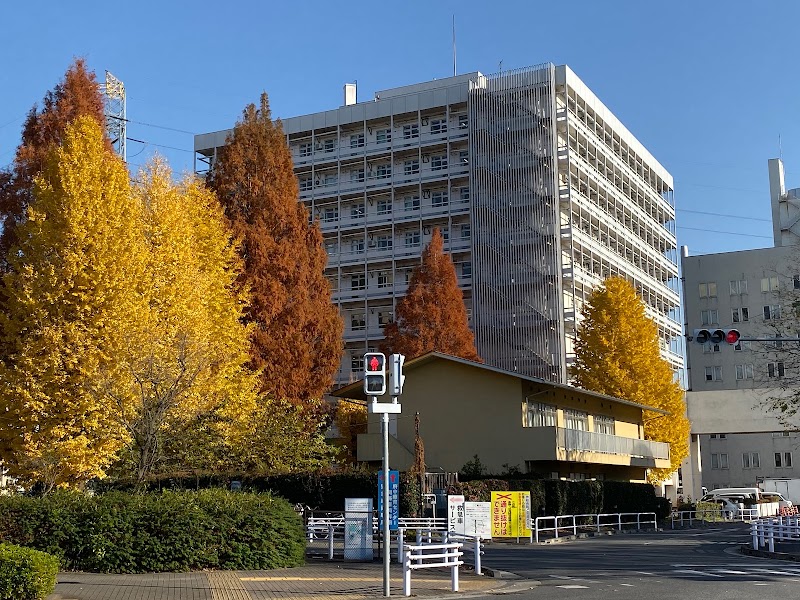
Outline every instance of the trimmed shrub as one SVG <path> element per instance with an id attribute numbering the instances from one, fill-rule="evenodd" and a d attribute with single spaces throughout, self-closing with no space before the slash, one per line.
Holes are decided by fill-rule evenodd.
<path id="1" fill-rule="evenodd" d="M 268 569 L 301 565 L 304 561 L 305 541 L 301 519 L 287 502 L 268 494 L 233 493 L 220 490 L 204 490 L 199 492 L 168 492 L 138 495 L 113 492 L 93 497 L 74 493 L 58 493 L 42 498 L 18 497 L 0 497 L 0 539 L 45 550 L 59 557 L 66 569 L 114 573 L 177 571 L 221 568 L 241 570 Z"/>
<path id="2" fill-rule="evenodd" d="M 54 591 L 59 565 L 59 561 L 55 556 L 29 548 L 3 543 L 0 547 L 0 600 L 43 600 Z"/>
<path id="3" fill-rule="evenodd" d="M 668 498 L 660 497 L 656 497 L 656 516 L 658 520 L 664 520 L 670 517 L 672 510 L 672 504 Z"/>

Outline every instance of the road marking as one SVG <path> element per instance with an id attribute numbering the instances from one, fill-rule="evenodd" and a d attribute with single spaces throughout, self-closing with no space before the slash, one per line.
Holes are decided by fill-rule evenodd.
<path id="1" fill-rule="evenodd" d="M 696 570 L 688 569 L 682 570 L 676 570 L 673 572 L 680 573 L 684 573 L 698 575 L 703 576 L 707 576 L 721 578 L 724 576 Z"/>
<path id="2" fill-rule="evenodd" d="M 588 586 L 578 585 L 573 584 L 571 585 L 564 585 L 554 586 L 556 587 L 564 589 L 589 589 Z"/>
<path id="3" fill-rule="evenodd" d="M 618 585 L 629 587 L 635 587 L 633 586 L 635 585 L 626 583 L 622 583 Z"/>
<path id="4" fill-rule="evenodd" d="M 795 576 L 798 574 L 795 572 L 781 571 L 777 570 L 763 569 L 755 568 L 751 570 L 757 572 L 773 574 L 784 575 L 788 575 Z"/>
<path id="5" fill-rule="evenodd" d="M 757 582 L 753 584 L 757 586 L 767 586 L 771 585 L 770 583 L 762 582 Z"/>
<path id="6" fill-rule="evenodd" d="M 549 577 L 561 580 L 582 581 L 592 583 L 601 583 L 598 581 L 584 578 L 550 574 Z"/>
<path id="7" fill-rule="evenodd" d="M 636 571 L 635 571 L 636 573 L 651 576 L 655 576 L 655 574 L 650 572 Z"/>
<path id="8" fill-rule="evenodd" d="M 743 575 L 747 575 L 748 573 L 744 571 L 733 570 L 723 569 L 716 569 L 717 572 L 722 573 L 730 574 Z"/>

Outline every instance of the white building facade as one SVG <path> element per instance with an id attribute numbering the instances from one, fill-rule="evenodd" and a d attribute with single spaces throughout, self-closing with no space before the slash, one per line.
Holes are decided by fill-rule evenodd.
<path id="1" fill-rule="evenodd" d="M 796 357 L 796 343 L 742 341 L 737 344 L 687 344 L 688 413 L 692 424 L 692 448 L 684 493 L 695 498 L 702 493 L 702 488 L 751 487 L 763 479 L 800 477 L 800 446 L 800 436 L 780 422 L 778 415 L 767 410 L 768 399 L 792 393 L 789 387 L 798 380 Z M 800 197 L 800 190 L 785 190 L 782 161 L 775 159 L 769 161 L 771 201 L 775 246 L 771 248 L 692 256 L 685 250 L 682 260 L 686 330 L 690 336 L 698 328 L 736 328 L 744 338 L 793 337 L 799 335 L 796 322 L 786 311 L 800 296 L 800 250 L 797 223 L 800 219 L 796 198 Z"/>
<path id="2" fill-rule="evenodd" d="M 283 120 L 300 186 L 300 197 L 321 227 L 329 257 L 326 273 L 344 320 L 346 349 L 336 381 L 342 385 L 361 376 L 363 353 L 380 346 L 383 326 L 393 319 L 396 303 L 405 295 L 410 277 L 434 228 L 439 228 L 454 262 L 480 355 L 490 366 L 566 384 L 576 330 L 587 294 L 607 276 L 620 275 L 633 282 L 658 325 L 663 354 L 678 371 L 683 367 L 672 177 L 567 66 L 544 65 L 488 76 L 477 72 L 378 92 L 371 101 L 357 103 L 352 85 L 345 88 L 345 106 L 329 111 Z M 229 131 L 197 135 L 194 146 L 201 165 L 210 165 Z"/>

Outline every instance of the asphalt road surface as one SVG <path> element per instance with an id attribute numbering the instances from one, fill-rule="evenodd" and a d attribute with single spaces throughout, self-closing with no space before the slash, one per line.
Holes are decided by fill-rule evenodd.
<path id="1" fill-rule="evenodd" d="M 750 557 L 740 554 L 737 548 L 751 540 L 746 525 L 737 524 L 703 529 L 599 537 L 546 545 L 496 543 L 486 547 L 483 564 L 492 568 L 512 573 L 523 578 L 508 591 L 532 600 L 543 598 L 548 600 L 573 599 L 589 600 L 611 598 L 615 600 L 676 599 L 727 600 L 760 600 L 765 599 L 800 600 L 800 563 Z M 524 580 L 537 580 L 539 585 L 525 585 Z"/>

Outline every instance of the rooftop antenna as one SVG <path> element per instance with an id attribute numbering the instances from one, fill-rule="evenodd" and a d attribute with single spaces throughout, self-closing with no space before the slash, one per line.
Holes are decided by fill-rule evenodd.
<path id="1" fill-rule="evenodd" d="M 502 73 L 502 68 L 503 62 L 502 58 L 499 63 L 499 72 Z"/>
<path id="2" fill-rule="evenodd" d="M 452 30 L 453 52 L 453 74 L 454 78 L 457 74 L 456 49 L 456 39 L 455 20 L 455 16 L 453 13 L 452 20 Z"/>
<path id="3" fill-rule="evenodd" d="M 781 136 L 779 133 L 778 137 L 779 151 L 779 159 L 782 160 L 782 151 Z"/>
<path id="4" fill-rule="evenodd" d="M 105 85 L 101 87 L 105 96 L 105 105 L 106 129 L 115 152 L 121 157 L 123 161 L 127 161 L 126 146 L 126 126 L 127 122 L 126 109 L 126 93 L 124 84 L 106 69 L 105 74 Z"/>

